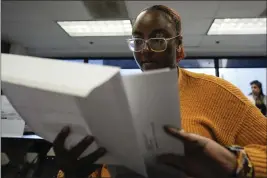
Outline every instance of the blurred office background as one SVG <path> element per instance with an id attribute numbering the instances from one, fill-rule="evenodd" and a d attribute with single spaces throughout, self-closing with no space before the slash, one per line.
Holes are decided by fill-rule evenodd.
<path id="1" fill-rule="evenodd" d="M 263 86 L 263 93 L 267 93 L 266 82 L 267 84 L 266 29 L 266 1 L 11 1 L 5 0 L 1 2 L 1 47 L 2 53 L 8 53 L 51 58 L 71 62 L 76 62 L 88 64 L 108 65 L 121 67 L 121 74 L 126 75 L 141 72 L 134 60 L 132 54 L 128 48 L 125 40 L 131 37 L 131 32 L 130 27 L 139 12 L 145 8 L 157 4 L 162 4 L 171 7 L 180 13 L 182 21 L 184 45 L 186 54 L 186 58 L 179 63 L 179 66 L 188 70 L 195 72 L 208 74 L 223 78 L 234 84 L 247 96 L 251 91 L 250 82 L 254 80 L 260 81 Z M 127 29 L 122 29 L 118 32 L 119 36 L 107 32 L 104 27 L 104 23 L 87 26 L 78 21 L 111 20 L 120 20 L 123 19 L 125 24 L 128 24 Z M 96 29 L 103 29 L 103 32 L 90 34 L 90 30 L 92 26 Z M 120 24 L 117 24 L 118 29 Z"/>

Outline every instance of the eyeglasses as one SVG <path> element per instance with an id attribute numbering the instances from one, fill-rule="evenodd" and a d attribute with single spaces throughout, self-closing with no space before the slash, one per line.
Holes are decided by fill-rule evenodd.
<path id="1" fill-rule="evenodd" d="M 145 47 L 149 47 L 152 51 L 157 52 L 162 52 L 166 50 L 168 41 L 174 39 L 178 37 L 180 37 L 180 35 L 177 35 L 177 36 L 169 38 L 151 38 L 147 40 L 145 40 L 141 38 L 137 38 L 127 39 L 127 42 L 129 47 L 131 51 L 136 52 L 141 52 Z"/>

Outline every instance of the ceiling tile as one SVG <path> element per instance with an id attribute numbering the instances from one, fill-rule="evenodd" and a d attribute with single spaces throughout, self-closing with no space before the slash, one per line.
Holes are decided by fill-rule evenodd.
<path id="1" fill-rule="evenodd" d="M 57 36 L 59 37 L 67 35 L 64 31 L 57 23 L 53 21 L 33 22 L 34 21 L 26 22 L 16 22 L 12 21 L 14 22 L 4 22 L 2 28 L 2 32 L 9 33 L 7 34 L 12 34 L 24 36 L 31 36 L 31 35 L 35 37 L 42 36 Z"/>
<path id="2" fill-rule="evenodd" d="M 266 1 L 221 1 L 220 4 L 219 9 L 216 15 L 217 18 L 222 18 L 233 17 L 231 18 L 238 17 L 258 17 L 266 8 Z"/>
<path id="3" fill-rule="evenodd" d="M 56 48 L 60 47 L 61 48 L 65 48 L 79 46 L 79 43 L 76 42 L 75 39 L 70 38 L 66 38 L 60 37 L 59 40 L 54 40 L 58 37 L 54 36 L 44 36 L 36 38 L 32 36 L 19 36 L 13 35 L 8 38 L 11 43 L 16 43 L 28 48 Z"/>
<path id="4" fill-rule="evenodd" d="M 266 56 L 267 52 L 266 53 L 266 49 L 262 49 L 257 47 L 240 47 L 236 48 L 228 47 L 221 48 L 223 47 L 215 47 L 213 46 L 209 47 L 205 46 L 207 47 L 191 48 L 187 48 L 185 49 L 187 56 L 213 56 L 211 57 L 217 56 L 215 57 L 222 56 L 222 57 L 229 56 Z"/>
<path id="5" fill-rule="evenodd" d="M 201 41 L 203 37 L 202 35 L 184 35 L 183 38 L 183 45 L 186 47 L 197 47 L 199 46 Z"/>
<path id="6" fill-rule="evenodd" d="M 129 16 L 131 18 L 136 18 L 137 15 L 145 8 L 155 5 L 160 4 L 165 5 L 172 8 L 177 11 L 178 11 L 182 18 L 194 17 L 197 18 L 214 17 L 219 6 L 219 1 L 159 1 L 161 2 L 155 1 L 126 1 L 126 6 L 128 10 Z"/>
<path id="7" fill-rule="evenodd" d="M 106 49 L 114 45 L 123 45 L 127 46 L 126 38 L 127 39 L 132 37 L 129 36 L 120 36 L 116 37 L 87 37 L 75 38 L 75 39 L 80 45 L 85 46 L 102 46 L 103 49 Z M 90 44 L 90 42 L 93 42 L 93 45 Z"/>
<path id="8" fill-rule="evenodd" d="M 101 46 L 95 45 L 96 46 L 87 47 L 59 48 L 43 48 L 39 49 L 33 48 L 29 48 L 28 50 L 31 55 L 44 56 L 64 57 L 68 56 L 68 57 L 72 56 L 77 57 L 90 57 L 94 56 L 101 57 L 107 57 L 132 56 L 132 52 L 129 50 L 127 46 L 123 45 L 114 45 L 110 48 L 105 49 Z"/>
<path id="9" fill-rule="evenodd" d="M 266 35 L 231 35 L 223 36 L 219 35 L 221 36 L 204 36 L 202 41 L 200 45 L 203 46 L 215 46 L 223 48 L 226 47 L 238 47 L 253 46 L 257 46 L 260 48 L 266 46 Z M 215 42 L 217 41 L 221 42 L 218 44 Z"/>
<path id="10" fill-rule="evenodd" d="M 213 21 L 213 19 L 211 18 L 208 19 L 208 18 L 197 19 L 193 18 L 186 18 L 183 20 L 182 18 L 182 30 L 184 35 L 191 35 L 206 34 L 209 28 Z"/>
<path id="11" fill-rule="evenodd" d="M 88 20 L 93 18 L 90 15 L 87 11 L 85 6 L 84 5 L 81 1 L 6 1 L 1 3 L 2 22 L 3 21 L 32 21 L 55 20 Z"/>

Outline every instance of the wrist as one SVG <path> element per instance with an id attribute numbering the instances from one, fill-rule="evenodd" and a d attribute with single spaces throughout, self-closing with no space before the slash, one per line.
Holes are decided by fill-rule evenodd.
<path id="1" fill-rule="evenodd" d="M 235 155 L 235 168 L 233 172 L 232 177 L 239 178 L 254 178 L 254 168 L 248 157 L 248 156 L 243 148 L 238 146 L 230 146 L 232 147 L 228 147 L 228 149 L 231 153 Z"/>
<path id="2" fill-rule="evenodd" d="M 237 166 L 238 168 L 238 163 L 236 154 L 232 152 L 232 151 L 228 149 L 229 156 L 228 157 L 228 166 L 226 167 L 226 171 L 229 176 L 234 176 L 236 174 Z"/>

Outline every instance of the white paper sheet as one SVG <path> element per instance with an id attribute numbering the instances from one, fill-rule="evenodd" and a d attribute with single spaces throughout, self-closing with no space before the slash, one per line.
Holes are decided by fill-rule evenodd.
<path id="1" fill-rule="evenodd" d="M 125 89 L 133 117 L 134 124 L 140 147 L 140 151 L 148 168 L 152 167 L 152 177 L 163 171 L 169 174 L 167 174 L 170 178 L 179 176 L 182 177 L 179 172 L 172 169 L 167 169 L 164 167 L 156 164 L 155 159 L 157 155 L 164 153 L 176 153 L 180 155 L 184 155 L 183 145 L 180 141 L 166 134 L 163 129 L 163 125 L 169 124 L 178 128 L 181 128 L 179 103 L 178 86 L 178 80 L 177 71 L 160 70 L 137 75 L 127 76 L 123 77 Z M 154 173 L 156 169 L 159 173 Z"/>
<path id="2" fill-rule="evenodd" d="M 121 77 L 119 68 L 99 66 L 95 65 L 71 63 L 60 61 L 22 56 L 2 54 L 2 87 L 10 101 L 34 132 L 48 141 L 52 142 L 61 129 L 67 125 L 71 126 L 72 133 L 66 142 L 66 147 L 69 148 L 78 143 L 85 135 L 92 134 L 96 139 L 96 143 L 86 150 L 82 156 L 84 156 L 95 150 L 99 146 L 105 147 L 109 153 L 108 155 L 99 160 L 99 163 L 114 164 L 122 164 L 146 177 L 147 173 L 145 164 L 157 154 L 165 152 L 183 153 L 183 145 L 165 134 L 162 128 L 164 124 L 171 124 L 180 128 L 180 124 L 177 82 L 177 75 L 176 71 L 166 71 L 166 70 Z"/>
<path id="3" fill-rule="evenodd" d="M 179 101 L 178 88 L 178 76 L 176 70 L 170 71 L 162 70 L 145 73 L 137 75 L 127 76 L 123 77 L 125 89 L 133 117 L 134 124 L 142 150 L 142 154 L 147 155 L 145 154 L 152 155 L 171 152 L 174 153 L 183 154 L 183 145 L 178 140 L 171 137 L 166 134 L 163 130 L 163 126 L 167 124 L 173 125 L 178 128 L 181 128 L 180 117 Z"/>
<path id="4" fill-rule="evenodd" d="M 32 130 L 41 137 L 51 142 L 53 142 L 56 136 L 63 127 L 68 125 L 71 127 L 72 133 L 66 141 L 66 147 L 69 148 L 75 145 L 84 137 L 89 134 L 92 134 L 83 117 L 80 108 L 78 107 L 79 103 L 86 99 L 87 95 L 95 88 L 108 80 L 121 71 L 117 68 L 86 65 L 75 63 L 71 63 L 55 60 L 13 55 L 2 54 L 1 58 L 2 66 L 2 89 L 20 115 L 24 118 L 27 123 Z M 111 156 L 109 154 L 98 161 L 101 163 L 105 163 L 118 164 L 118 161 Z M 81 156 L 85 156 L 97 149 L 97 145 L 93 143 Z"/>
<path id="5" fill-rule="evenodd" d="M 5 95 L 1 95 L 1 137 L 22 137 L 23 135 L 25 124 L 24 120 L 21 117 L 16 111 L 10 103 L 8 99 L 7 99 Z"/>

